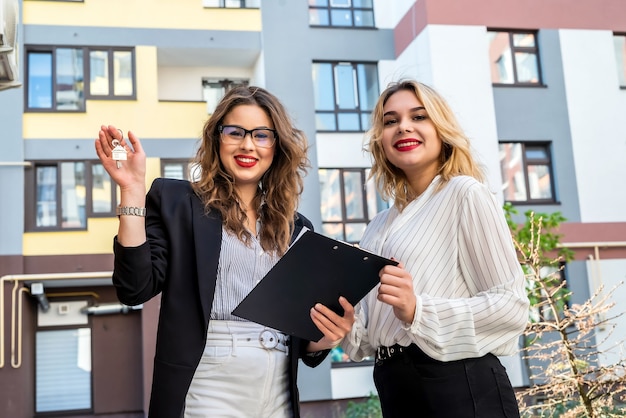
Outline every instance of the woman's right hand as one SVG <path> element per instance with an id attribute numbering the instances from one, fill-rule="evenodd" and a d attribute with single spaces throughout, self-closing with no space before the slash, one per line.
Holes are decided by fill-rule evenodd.
<path id="1" fill-rule="evenodd" d="M 120 188 L 122 193 L 136 191 L 142 195 L 145 193 L 146 160 L 146 156 L 139 140 L 132 132 L 128 132 L 129 145 L 123 137 L 122 132 L 112 125 L 102 125 L 95 143 L 96 152 L 105 169 L 111 177 Z M 112 153 L 114 146 L 111 142 L 118 140 L 120 144 L 127 152 L 127 159 L 120 161 L 120 168 L 118 168 L 117 163 L 112 157 Z"/>

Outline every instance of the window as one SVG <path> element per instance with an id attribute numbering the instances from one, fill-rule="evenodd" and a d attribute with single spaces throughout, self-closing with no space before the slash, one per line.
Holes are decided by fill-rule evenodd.
<path id="1" fill-rule="evenodd" d="M 210 114 L 214 113 L 215 108 L 224 95 L 232 88 L 238 86 L 247 86 L 250 81 L 243 79 L 232 80 L 228 79 L 203 79 L 202 83 L 203 89 L 203 98 L 207 105 L 207 113 Z"/>
<path id="2" fill-rule="evenodd" d="M 161 176 L 165 178 L 170 178 L 174 179 L 187 180 L 196 179 L 198 174 L 189 160 L 173 159 L 161 159 Z"/>
<path id="3" fill-rule="evenodd" d="M 87 305 L 87 301 L 68 301 L 64 302 L 50 302 L 50 308 L 46 311 L 38 310 L 38 326 L 35 337 L 35 378 L 36 382 L 35 399 L 35 409 L 37 413 L 76 411 L 89 411 L 92 407 L 92 387 L 91 330 L 87 315 L 82 314 L 80 310 Z"/>
<path id="4" fill-rule="evenodd" d="M 501 142 L 499 146 L 499 154 L 503 186 L 502 187 L 505 201 L 514 202 L 541 203 L 554 203 L 555 201 L 550 144 L 546 143 L 525 142 Z"/>
<path id="5" fill-rule="evenodd" d="M 313 64 L 312 71 L 316 112 L 316 131 L 343 131 L 362 132 L 367 130 L 370 125 L 370 116 L 379 94 L 377 65 L 372 63 L 360 63 L 338 62 L 332 63 L 321 62 Z"/>
<path id="6" fill-rule="evenodd" d="M 134 49 L 130 48 L 44 47 L 31 47 L 26 48 L 26 110 L 31 111 L 72 111 L 85 112 L 85 99 L 135 99 Z"/>
<path id="7" fill-rule="evenodd" d="M 44 230 L 87 229 L 87 217 L 109 217 L 114 216 L 114 210 L 117 201 L 116 194 L 117 189 L 101 164 L 96 162 L 74 161 L 50 162 L 33 163 L 33 170 L 27 170 L 26 184 L 32 192 L 27 194 L 26 228 L 30 230 Z"/>
<path id="8" fill-rule="evenodd" d="M 389 206 L 377 195 L 374 183 L 366 180 L 370 169 L 333 169 L 325 168 L 318 171 L 319 175 L 321 194 L 322 233 L 326 236 L 351 243 L 359 243 L 368 222 L 379 212 Z"/>
<path id="9" fill-rule="evenodd" d="M 619 84 L 621 88 L 626 88 L 626 34 L 614 34 L 614 45 L 616 57 L 617 68 Z"/>
<path id="10" fill-rule="evenodd" d="M 489 41 L 489 53 L 492 81 L 493 84 L 521 85 L 541 85 L 540 65 L 535 32 L 501 31 L 490 30 L 487 32 Z"/>
<path id="11" fill-rule="evenodd" d="M 212 8 L 260 8 L 260 0 L 203 0 L 203 7 Z"/>
<path id="12" fill-rule="evenodd" d="M 373 0 L 309 0 L 309 25 L 314 26 L 353 27 L 359 27 L 374 28 L 374 23 Z"/>

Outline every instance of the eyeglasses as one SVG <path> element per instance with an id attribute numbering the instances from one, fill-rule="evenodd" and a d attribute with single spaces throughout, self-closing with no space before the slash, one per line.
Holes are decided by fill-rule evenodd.
<path id="1" fill-rule="evenodd" d="M 238 145 L 244 140 L 246 135 L 250 134 L 253 142 L 255 146 L 263 148 L 269 148 L 273 146 L 277 137 L 277 133 L 275 129 L 261 128 L 257 128 L 250 130 L 234 125 L 221 125 L 217 127 L 221 135 L 222 141 L 227 144 Z"/>

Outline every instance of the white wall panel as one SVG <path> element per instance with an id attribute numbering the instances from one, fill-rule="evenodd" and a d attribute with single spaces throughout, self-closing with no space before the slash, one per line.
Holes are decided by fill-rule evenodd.
<path id="1" fill-rule="evenodd" d="M 608 31 L 574 30 L 561 30 L 560 34 L 565 86 L 570 123 L 575 172 L 580 200 L 581 222 L 626 222 L 626 187 L 620 184 L 626 176 L 626 95 L 624 90 L 620 90 L 617 75 L 612 33 Z"/>
<path id="2" fill-rule="evenodd" d="M 387 28 L 391 29 L 395 28 L 400 20 L 413 5 L 416 0 L 374 0 L 374 18 L 376 27 L 381 28 Z"/>
<path id="3" fill-rule="evenodd" d="M 485 27 L 477 26 L 456 26 L 430 25 L 416 38 L 395 62 L 381 63 L 379 68 L 381 89 L 390 81 L 405 77 L 411 77 L 430 85 L 443 94 L 453 109 L 471 141 L 477 157 L 486 167 L 490 187 L 501 199 L 501 176 L 498 155 L 498 143 L 494 105 L 488 58 L 488 46 Z"/>

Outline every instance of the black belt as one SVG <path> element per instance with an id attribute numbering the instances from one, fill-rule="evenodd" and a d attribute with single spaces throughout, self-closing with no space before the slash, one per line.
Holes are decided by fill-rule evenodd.
<path id="1" fill-rule="evenodd" d="M 376 360 L 377 362 L 386 360 L 399 355 L 407 351 L 409 347 L 402 346 L 398 344 L 395 344 L 389 347 L 385 346 L 378 346 L 376 354 Z"/>

